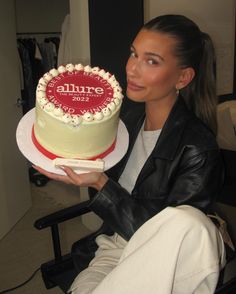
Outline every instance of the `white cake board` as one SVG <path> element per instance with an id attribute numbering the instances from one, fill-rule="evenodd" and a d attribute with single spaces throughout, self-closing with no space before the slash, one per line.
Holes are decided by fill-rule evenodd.
<path id="1" fill-rule="evenodd" d="M 32 140 L 31 136 L 32 132 L 32 128 L 35 120 L 35 108 L 33 108 L 23 116 L 19 123 L 17 127 L 16 134 L 16 139 L 18 147 L 21 152 L 31 163 L 44 169 L 50 172 L 60 174 L 64 174 L 63 170 L 55 167 L 53 164 L 53 160 L 50 159 L 41 153 L 35 146 Z M 119 123 L 116 144 L 114 150 L 105 157 L 103 159 L 105 163 L 105 170 L 108 170 L 121 160 L 125 154 L 128 148 L 129 137 L 128 132 L 123 122 L 120 119 Z M 81 170 L 77 169 L 75 171 L 77 174 L 86 172 Z"/>

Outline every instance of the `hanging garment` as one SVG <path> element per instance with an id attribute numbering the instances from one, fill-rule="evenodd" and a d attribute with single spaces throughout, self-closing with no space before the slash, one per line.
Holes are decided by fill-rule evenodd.
<path id="1" fill-rule="evenodd" d="M 58 54 L 58 65 L 64 65 L 70 62 L 71 62 L 72 58 L 71 45 L 71 37 L 70 20 L 70 16 L 68 13 L 65 18 L 62 25 L 61 34 L 62 32 L 61 39 Z"/>

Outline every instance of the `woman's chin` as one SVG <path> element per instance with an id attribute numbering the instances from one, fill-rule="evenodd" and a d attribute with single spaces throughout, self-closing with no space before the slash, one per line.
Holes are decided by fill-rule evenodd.
<path id="1" fill-rule="evenodd" d="M 127 96 L 129 100 L 136 102 L 145 102 L 143 98 L 143 95 L 137 94 L 139 93 L 134 93 L 127 90 L 126 92 L 126 96 Z"/>

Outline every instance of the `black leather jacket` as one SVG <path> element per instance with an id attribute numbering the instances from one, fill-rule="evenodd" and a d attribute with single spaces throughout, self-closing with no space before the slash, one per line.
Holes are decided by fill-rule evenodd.
<path id="1" fill-rule="evenodd" d="M 209 210 L 216 197 L 221 187 L 223 178 L 222 174 L 223 170 L 219 149 L 213 134 L 193 113 L 188 110 L 182 98 L 179 98 L 173 107 L 169 116 L 163 128 L 155 147 L 142 169 L 131 194 L 119 185 L 118 180 L 125 166 L 133 147 L 136 138 L 145 118 L 143 110 L 139 111 L 135 111 L 132 109 L 122 118 L 129 132 L 130 138 L 129 148 L 124 158 L 113 168 L 107 172 L 110 178 L 101 191 L 96 193 L 90 205 L 91 209 L 107 223 L 111 229 L 127 240 L 129 240 L 136 230 L 147 220 L 168 206 L 176 206 L 184 204 L 188 204 L 198 208 L 205 212 Z"/>

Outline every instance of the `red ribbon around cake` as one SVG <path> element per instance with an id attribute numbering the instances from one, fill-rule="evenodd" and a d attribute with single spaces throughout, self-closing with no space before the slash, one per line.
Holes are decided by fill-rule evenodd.
<path id="1" fill-rule="evenodd" d="M 59 157 L 61 158 L 61 156 L 56 155 L 53 153 L 44 148 L 38 141 L 36 138 L 34 131 L 34 127 L 32 127 L 32 140 L 36 148 L 44 155 L 48 158 L 52 160 Z M 113 143 L 107 150 L 96 156 L 91 158 L 85 158 L 91 160 L 95 160 L 99 158 L 103 158 L 105 157 L 114 150 L 116 143 L 116 139 Z M 81 158 L 76 158 L 79 159 Z"/>

